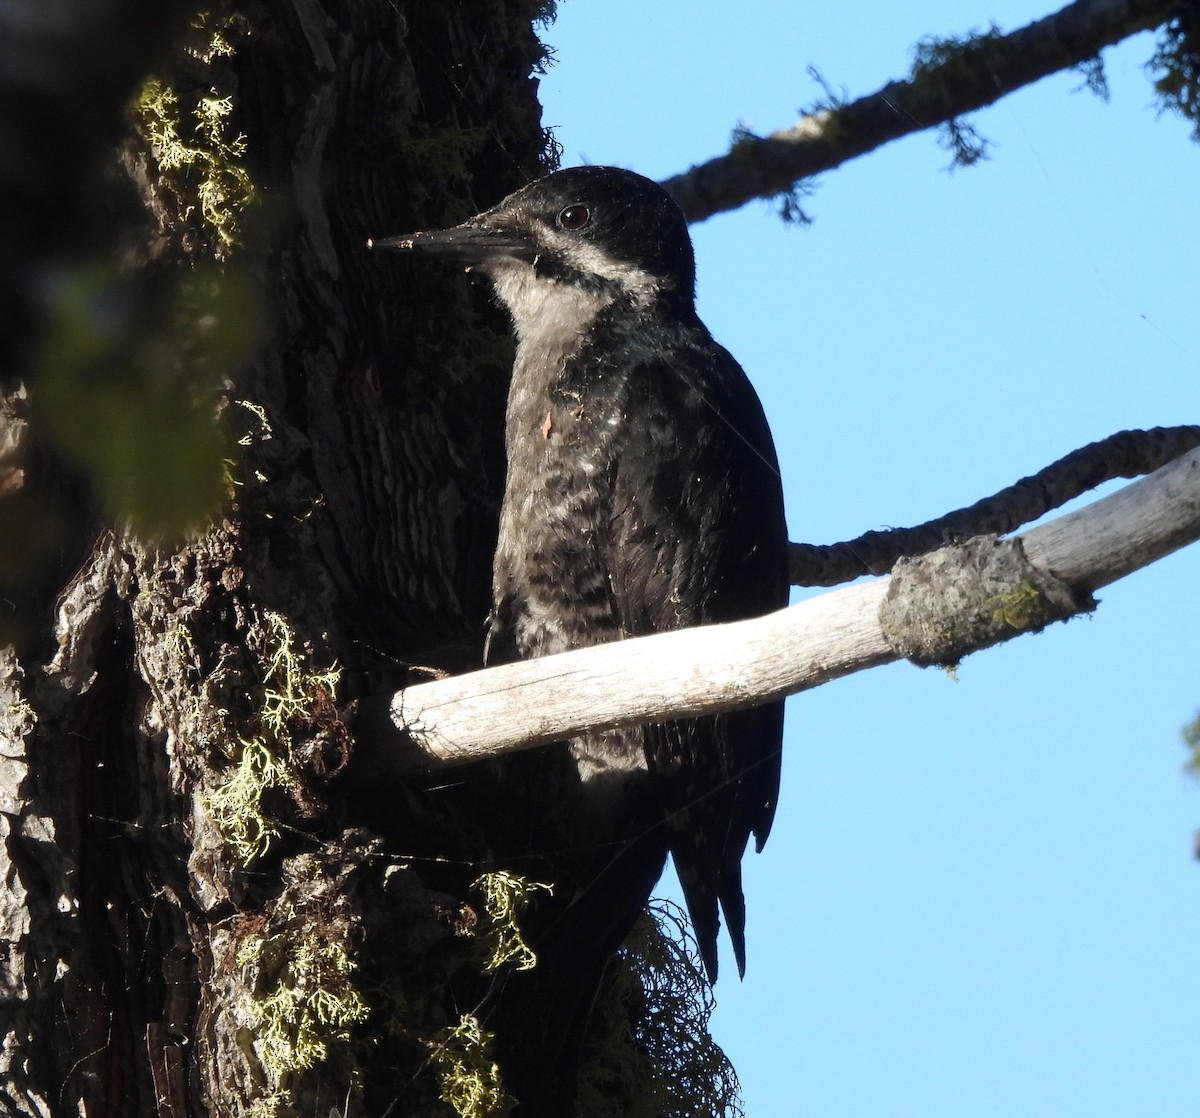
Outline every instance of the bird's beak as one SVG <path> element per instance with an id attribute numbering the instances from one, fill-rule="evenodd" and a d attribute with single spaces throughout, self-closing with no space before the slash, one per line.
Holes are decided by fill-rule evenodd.
<path id="1" fill-rule="evenodd" d="M 418 232 L 385 238 L 367 240 L 367 247 L 371 249 L 390 249 L 426 253 L 468 265 L 485 265 L 491 261 L 505 259 L 532 262 L 536 256 L 536 251 L 528 238 L 515 229 L 472 221 L 449 229 Z"/>

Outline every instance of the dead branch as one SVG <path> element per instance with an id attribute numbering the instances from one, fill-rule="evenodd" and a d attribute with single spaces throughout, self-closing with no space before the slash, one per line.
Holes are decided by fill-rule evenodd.
<path id="1" fill-rule="evenodd" d="M 894 591 L 896 576 L 837 590 L 762 618 L 655 635 L 418 684 L 359 706 L 354 726 L 374 778 L 473 761 L 570 737 L 582 731 L 712 713 L 753 705 L 901 657 L 880 620 L 880 607 Z M 1193 451 L 1113 495 L 1017 538 L 1025 559 L 1039 572 L 1037 581 L 1018 573 L 1007 587 L 986 586 L 972 607 L 989 630 L 970 647 L 952 646 L 921 659 L 953 661 L 966 653 L 1045 626 L 1051 620 L 1091 608 L 1090 593 L 1200 537 L 1200 450 Z M 977 568 L 979 555 L 990 550 L 977 540 L 943 549 L 958 569 L 967 546 Z M 1054 605 L 1041 583 L 1046 580 L 1064 589 L 1071 605 Z M 1051 603 L 1036 609 L 1031 597 Z M 926 582 L 927 570 L 910 577 Z"/>

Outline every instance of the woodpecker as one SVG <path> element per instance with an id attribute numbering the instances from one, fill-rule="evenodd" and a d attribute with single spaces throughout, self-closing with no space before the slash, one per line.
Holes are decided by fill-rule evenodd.
<path id="1" fill-rule="evenodd" d="M 639 635 L 758 616 L 787 604 L 787 538 L 776 453 L 760 401 L 738 362 L 712 338 L 695 311 L 695 263 L 685 217 L 669 195 L 653 181 L 623 169 L 588 166 L 562 170 L 532 183 L 457 227 L 376 240 L 373 246 L 436 256 L 485 274 L 511 316 L 517 343 L 506 414 L 507 471 L 493 575 L 493 600 L 485 658 L 489 662 L 536 657 Z M 582 970 L 572 1007 L 546 1016 L 549 1042 L 581 1027 L 604 966 L 644 907 L 670 852 L 673 857 L 708 978 L 716 980 L 719 909 L 724 916 L 739 973 L 744 972 L 745 952 L 741 859 L 752 834 L 760 851 L 770 829 L 779 787 L 782 702 L 745 711 L 590 734 L 565 744 L 577 778 L 568 812 L 577 858 L 538 949 L 557 989 Z M 563 934 L 555 944 L 550 927 L 593 939 L 603 959 L 592 965 Z"/>

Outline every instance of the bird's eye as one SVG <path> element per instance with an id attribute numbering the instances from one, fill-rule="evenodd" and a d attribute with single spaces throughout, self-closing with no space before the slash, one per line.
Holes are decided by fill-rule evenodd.
<path id="1" fill-rule="evenodd" d="M 563 209 L 558 216 L 558 223 L 560 227 L 569 231 L 577 231 L 585 227 L 591 221 L 591 212 L 588 206 L 580 204 L 573 204 Z"/>

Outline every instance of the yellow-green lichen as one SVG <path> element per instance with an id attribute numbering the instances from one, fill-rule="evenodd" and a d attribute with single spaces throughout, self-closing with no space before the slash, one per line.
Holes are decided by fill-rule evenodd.
<path id="1" fill-rule="evenodd" d="M 185 660 L 191 663 L 195 660 L 196 648 L 195 639 L 187 624 L 177 618 L 173 618 L 168 621 L 168 626 L 164 640 L 164 645 L 169 654 L 176 660 Z"/>
<path id="2" fill-rule="evenodd" d="M 222 259 L 239 240 L 243 210 L 256 198 L 253 182 L 242 161 L 248 147 L 245 135 L 232 131 L 233 98 L 212 88 L 183 91 L 155 76 L 146 80 L 133 102 L 133 115 L 146 141 L 164 194 L 174 201 L 170 223 L 201 233 L 213 254 Z M 205 48 L 190 52 L 204 63 L 235 53 L 228 34 L 230 21 L 213 16 L 199 16 L 195 33 L 208 38 Z"/>
<path id="3" fill-rule="evenodd" d="M 314 934 L 296 942 L 282 936 L 265 938 L 250 937 L 240 946 L 236 961 L 243 967 L 257 968 L 258 973 L 252 985 L 258 991 L 246 1004 L 247 1023 L 257 1057 L 264 1070 L 277 1082 L 286 1081 L 287 1074 L 308 1069 L 328 1058 L 331 1045 L 348 1043 L 352 1027 L 366 1020 L 369 1006 L 349 979 L 355 965 L 340 942 L 320 941 Z"/>
<path id="4" fill-rule="evenodd" d="M 460 1118 L 497 1118 L 508 1113 L 516 1102 L 504 1089 L 499 1068 L 492 1053 L 494 1036 L 482 1029 L 478 1020 L 472 1015 L 463 1015 L 458 1024 L 442 1031 L 435 1039 L 435 1047 L 431 1058 L 441 1081 L 440 1097 L 453 1108 Z"/>
<path id="5" fill-rule="evenodd" d="M 291 1100 L 289 1093 L 285 1091 L 272 1091 L 254 1102 L 244 1114 L 244 1118 L 278 1118 L 287 1113 Z"/>
<path id="6" fill-rule="evenodd" d="M 314 698 L 317 694 L 332 695 L 340 678 L 340 669 L 333 667 L 322 672 L 308 671 L 307 658 L 296 646 L 296 636 L 284 616 L 274 611 L 266 611 L 263 616 L 267 637 L 263 659 L 265 674 L 261 717 L 265 728 L 276 737 L 286 736 L 291 721 L 307 719 L 311 714 Z"/>
<path id="7" fill-rule="evenodd" d="M 335 667 L 322 671 L 311 670 L 285 617 L 269 610 L 263 614 L 263 642 L 259 656 L 263 677 L 250 734 L 239 735 L 235 761 L 223 782 L 204 797 L 205 806 L 237 861 L 247 866 L 263 855 L 280 833 L 279 823 L 264 807 L 264 798 L 271 792 L 295 793 L 300 783 L 300 765 L 293 740 L 295 732 L 311 727 L 317 706 L 327 703 L 335 692 L 341 671 Z"/>
<path id="8" fill-rule="evenodd" d="M 482 875 L 473 882 L 472 888 L 483 894 L 485 911 L 490 920 L 479 934 L 488 949 L 484 968 L 485 972 L 493 972 L 511 963 L 518 970 L 528 970 L 537 964 L 536 954 L 524 939 L 520 925 L 521 920 L 528 909 L 534 895 L 539 892 L 552 893 L 551 885 L 532 881 L 506 871 L 497 871 Z"/>
<path id="9" fill-rule="evenodd" d="M 23 724 L 20 733 L 27 733 L 38 721 L 38 714 L 24 696 L 8 702 L 6 709 L 9 718 L 15 723 Z"/>
<path id="10" fill-rule="evenodd" d="M 274 433 L 265 408 L 249 400 L 239 399 L 234 402 L 254 417 L 258 425 L 257 433 L 247 432 L 238 439 L 238 444 L 242 446 L 251 446 L 257 441 L 264 441 L 271 438 Z"/>
<path id="11" fill-rule="evenodd" d="M 263 810 L 263 798 L 269 790 L 293 788 L 296 779 L 291 756 L 278 754 L 274 744 L 261 737 L 239 739 L 240 747 L 238 758 L 222 784 L 204 796 L 205 806 L 237 861 L 247 866 L 263 855 L 280 833 L 277 821 Z"/>

